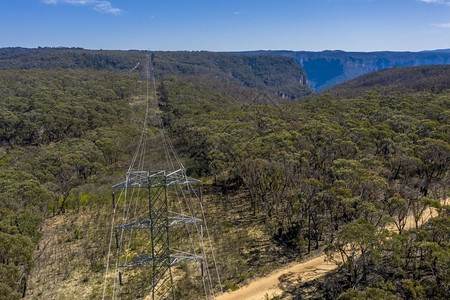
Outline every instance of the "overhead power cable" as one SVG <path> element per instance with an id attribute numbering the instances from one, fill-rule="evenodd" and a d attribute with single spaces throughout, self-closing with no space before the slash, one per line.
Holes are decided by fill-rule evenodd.
<path id="1" fill-rule="evenodd" d="M 113 208 L 110 237 L 103 288 L 102 300 L 107 296 L 107 289 L 112 289 L 108 297 L 119 300 L 122 296 L 122 286 L 127 277 L 136 273 L 125 274 L 128 267 L 147 265 L 152 267 L 152 283 L 150 287 L 152 292 L 152 299 L 174 299 L 172 272 L 171 268 L 185 261 L 198 261 L 201 266 L 201 278 L 206 299 L 213 299 L 216 291 L 223 293 L 220 276 L 211 238 L 205 217 L 205 213 L 200 195 L 192 184 L 199 181 L 188 177 L 184 166 L 167 132 L 158 107 L 156 82 L 154 64 L 147 54 L 145 74 L 145 113 L 139 139 L 128 169 L 125 182 L 114 186 L 121 189 L 120 197 L 114 203 Z M 131 261 L 130 257 L 134 230 L 143 229 L 149 229 L 151 233 L 151 257 Z M 191 253 L 170 248 L 170 241 L 169 226 L 177 226 L 184 223 L 189 243 L 184 245 L 191 249 Z M 161 147 L 165 169 L 158 171 L 145 171 L 147 154 L 147 147 Z M 160 143 L 147 144 L 150 138 L 149 131 L 150 111 L 154 112 L 159 133 L 156 138 Z M 173 187 L 178 213 L 169 211 L 168 194 L 166 190 L 169 186 Z M 110 266 L 112 254 L 112 248 L 114 237 L 116 238 L 116 250 L 113 271 Z M 148 206 L 149 212 L 142 214 L 143 204 L 140 199 L 148 198 Z M 147 191 L 147 198 L 142 193 L 144 186 Z M 152 83 L 152 96 L 150 96 L 150 79 Z M 195 217 L 197 210 L 201 220 Z M 169 217 L 169 213 L 174 213 L 175 217 Z M 125 234 L 125 230 L 130 230 L 129 235 Z M 112 279 L 112 286 L 107 284 Z M 167 262 L 160 263 L 161 258 Z M 175 222 L 169 224 L 169 219 Z M 166 253 L 160 258 L 161 253 Z"/>

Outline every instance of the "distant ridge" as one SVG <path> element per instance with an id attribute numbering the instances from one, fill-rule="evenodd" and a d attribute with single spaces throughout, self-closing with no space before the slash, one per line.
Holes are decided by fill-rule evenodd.
<path id="1" fill-rule="evenodd" d="M 158 80 L 168 76 L 193 76 L 214 78 L 219 81 L 237 84 L 268 91 L 279 95 L 287 99 L 294 99 L 311 93 L 311 89 L 307 85 L 306 73 L 292 58 L 284 56 L 269 56 L 260 54 L 250 55 L 196 51 L 181 51 L 167 52 L 158 51 L 151 52 L 155 66 L 155 74 Z M 143 68 L 141 62 L 145 60 L 145 55 L 150 52 L 132 50 L 128 51 L 114 50 L 87 50 L 80 48 L 38 48 L 30 49 L 18 47 L 14 48 L 0 48 L 0 70 L 27 69 L 45 69 L 49 70 L 61 68 L 80 69 L 87 69 L 128 72 L 137 70 L 143 74 Z"/>
<path id="2" fill-rule="evenodd" d="M 446 53 L 450 53 L 450 49 L 439 49 L 435 50 L 425 50 L 420 52 L 429 52 L 427 53 L 431 52 Z"/>
<path id="3" fill-rule="evenodd" d="M 418 52 L 396 52 L 390 51 L 368 52 L 347 52 L 339 50 L 327 50 L 319 52 L 277 50 L 273 51 L 255 51 L 220 53 L 215 52 L 195 51 L 154 52 L 158 66 L 156 76 L 160 78 L 170 75 L 182 75 L 211 76 L 219 79 L 243 84 L 248 87 L 265 88 L 274 91 L 287 98 L 296 98 L 309 93 L 308 85 L 317 92 L 337 84 L 370 72 L 398 67 L 430 65 L 450 65 L 450 49 L 438 49 Z M 125 71 L 133 69 L 139 61 L 143 60 L 146 51 L 133 50 L 126 51 L 112 50 L 87 50 L 80 48 L 39 48 L 31 49 L 16 47 L 0 48 L 0 69 L 23 69 L 40 68 L 44 69 L 67 68 L 89 68 L 97 70 L 112 70 Z M 268 56 L 277 56 L 272 58 L 264 59 Z M 288 57 L 283 60 L 280 56 Z"/>

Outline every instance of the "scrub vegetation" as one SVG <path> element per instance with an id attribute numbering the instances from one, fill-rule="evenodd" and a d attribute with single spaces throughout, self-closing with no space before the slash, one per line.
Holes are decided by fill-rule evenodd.
<path id="1" fill-rule="evenodd" d="M 449 135 L 450 68 L 446 66 L 399 68 L 369 75 L 319 94 L 308 95 L 308 88 L 300 82 L 303 71 L 288 58 L 173 52 L 153 54 L 157 75 L 157 99 L 163 122 L 187 168 L 188 175 L 203 180 L 206 215 L 214 241 L 219 269 L 226 289 L 236 289 L 250 278 L 264 274 L 291 261 L 305 259 L 323 251 L 342 265 L 323 281 L 317 280 L 312 298 L 445 298 L 449 298 L 449 215 L 444 200 L 448 197 L 450 156 Z M 140 60 L 138 52 L 92 53 L 110 63 L 97 63 L 88 59 L 79 66 L 74 59 L 81 49 L 35 52 L 17 59 L 23 65 L 13 65 L 9 57 L 9 70 L 0 71 L 0 291 L 1 299 L 36 298 L 100 298 L 108 248 L 111 211 L 111 186 L 122 180 L 142 128 L 145 87 L 140 65 L 129 73 Z M 197 295 L 187 266 L 176 270 L 177 295 L 183 300 Z M 132 298 L 145 296 L 145 286 L 130 284 L 126 295 Z M 421 218 L 427 207 L 435 207 L 440 215 L 422 226 Z M 405 218 L 412 214 L 417 222 L 414 230 L 405 230 Z M 289 290 L 290 296 L 304 297 L 304 285 Z M 51 57 L 70 60 L 66 65 L 50 65 Z M 384 227 L 392 223 L 399 233 L 387 233 Z M 40 54 L 44 65 L 34 65 Z M 158 122 L 150 122 L 151 130 Z"/>

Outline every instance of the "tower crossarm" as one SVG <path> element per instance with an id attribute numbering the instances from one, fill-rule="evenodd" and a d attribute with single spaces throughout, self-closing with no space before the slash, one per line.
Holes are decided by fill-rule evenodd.
<path id="1" fill-rule="evenodd" d="M 174 266 L 194 261 L 202 261 L 204 257 L 178 250 L 172 250 L 173 254 L 169 255 L 170 261 L 169 266 Z M 151 266 L 153 259 L 152 257 L 139 257 L 133 261 L 129 262 L 119 265 L 120 268 L 129 267 L 147 267 Z M 160 258 L 156 257 L 155 260 L 160 261 L 167 260 L 167 257 L 162 257 Z"/>
<path id="2" fill-rule="evenodd" d="M 169 212 L 173 215 L 168 217 L 169 221 L 169 227 L 173 227 L 177 226 L 190 224 L 203 222 L 202 220 L 194 217 L 187 216 L 183 214 L 173 212 Z"/>
<path id="3" fill-rule="evenodd" d="M 185 169 L 177 169 L 175 170 L 147 171 L 131 171 L 127 173 L 127 177 L 126 181 L 120 183 L 113 186 L 113 188 L 126 188 L 130 189 L 137 188 L 151 188 L 158 187 L 162 185 L 167 187 L 199 183 L 202 181 L 186 176 Z"/>
<path id="4" fill-rule="evenodd" d="M 193 217 L 187 216 L 183 214 L 174 212 L 170 212 L 171 216 L 168 216 L 168 227 L 173 227 L 190 224 L 199 223 L 203 220 Z M 116 229 L 151 229 L 151 224 L 152 220 L 148 218 L 136 218 L 131 220 L 131 222 L 124 224 L 119 225 L 114 228 Z"/>
<path id="5" fill-rule="evenodd" d="M 203 257 L 188 253 L 183 251 L 177 250 L 173 250 L 174 254 L 170 255 L 171 260 L 171 266 L 175 266 L 181 264 L 193 261 L 202 261 L 203 259 Z"/>
<path id="6" fill-rule="evenodd" d="M 141 219 L 137 218 L 136 219 L 132 219 L 130 223 L 122 224 L 115 227 L 115 229 L 150 229 L 151 221 L 150 219 L 146 218 Z"/>
<path id="7" fill-rule="evenodd" d="M 120 268 L 127 267 L 149 267 L 151 266 L 151 262 L 153 259 L 154 258 L 150 257 L 143 258 L 142 257 L 135 260 L 136 261 L 129 262 L 119 265 Z"/>

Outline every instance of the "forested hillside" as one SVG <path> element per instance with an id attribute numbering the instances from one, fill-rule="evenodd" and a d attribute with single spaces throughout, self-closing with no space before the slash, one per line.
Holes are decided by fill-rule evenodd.
<path id="1" fill-rule="evenodd" d="M 406 52 L 356 52 L 334 51 L 311 52 L 305 51 L 258 51 L 244 52 L 248 54 L 260 54 L 281 55 L 294 58 L 301 67 L 306 71 L 310 85 L 315 91 L 319 91 L 340 83 L 370 72 L 397 67 L 450 64 L 450 50 L 442 50 L 440 51 Z"/>
<path id="2" fill-rule="evenodd" d="M 263 226 L 259 228 L 270 241 L 282 247 L 271 252 L 278 257 L 289 257 L 287 250 L 297 259 L 317 249 L 326 248 L 327 253 L 338 261 L 341 255 L 347 257 L 335 277 L 326 279 L 322 292 L 306 296 L 332 299 L 356 296 L 377 299 L 385 297 L 397 297 L 408 299 L 415 295 L 425 298 L 445 298 L 449 296 L 448 288 L 449 280 L 446 268 L 450 260 L 447 209 L 439 203 L 448 196 L 450 151 L 448 130 L 449 92 L 449 73 L 439 66 L 425 69 L 430 75 L 420 85 L 420 93 L 413 91 L 408 81 L 398 82 L 383 94 L 377 93 L 378 86 L 369 94 L 366 89 L 350 98 L 338 99 L 327 94 L 303 104 L 289 104 L 278 106 L 240 104 L 218 94 L 203 84 L 194 88 L 190 83 L 174 79 L 166 79 L 161 86 L 161 102 L 169 118 L 168 123 L 178 143 L 178 147 L 189 159 L 190 173 L 213 178 L 212 186 L 229 202 L 246 206 L 255 219 L 255 224 L 262 222 Z M 267 254 L 264 250 L 239 244 L 240 265 L 245 264 L 249 269 L 261 262 Z M 441 214 L 422 229 L 420 220 L 426 208 L 431 206 L 438 209 Z M 417 230 L 410 233 L 404 230 L 407 215 L 415 216 Z M 399 68 L 393 73 L 403 79 L 422 69 L 404 69 L 406 76 L 399 76 L 403 69 Z M 392 223 L 401 234 L 388 234 L 383 228 Z M 435 95 L 436 83 L 448 83 Z M 304 297 L 303 287 L 291 294 Z M 234 250 L 221 246 L 227 250 L 220 255 L 227 257 Z M 353 255 L 363 252 L 361 260 Z"/>
<path id="3" fill-rule="evenodd" d="M 38 70 L 0 71 L 0 174 L 0 299 L 16 299 L 26 294 L 31 272 L 35 264 L 34 254 L 42 236 L 42 228 L 44 219 L 69 211 L 78 212 L 82 206 L 101 200 L 104 195 L 100 185 L 87 196 L 86 191 L 91 183 L 107 178 L 124 162 L 129 161 L 129 154 L 136 138 L 135 124 L 132 120 L 131 95 L 135 95 L 138 83 L 136 75 L 122 74 L 111 72 L 84 70 L 59 70 L 48 71 Z"/>
<path id="4" fill-rule="evenodd" d="M 208 52 L 189 52 L 152 52 L 152 60 L 155 65 L 155 75 L 158 80 L 170 75 L 201 76 L 219 79 L 228 82 L 269 91 L 289 99 L 294 99 L 312 93 L 307 84 L 306 72 L 292 59 L 281 56 L 253 55 L 244 55 Z M 144 77 L 144 69 L 142 63 L 145 59 L 146 51 L 125 51 L 87 50 L 79 48 L 40 48 L 36 49 L 14 48 L 2 48 L 0 52 L 0 69 L 6 70 L 19 69 L 30 69 L 34 68 L 49 69 L 64 68 L 127 71 L 139 70 Z"/>
<path id="5" fill-rule="evenodd" d="M 438 65 L 436 66 L 426 66 L 412 67 L 396 68 L 380 71 L 376 71 L 359 77 L 353 80 L 340 84 L 336 85 L 321 92 L 321 94 L 329 94 L 334 97 L 343 98 L 347 98 L 356 97 L 369 94 L 375 92 L 382 94 L 387 94 L 395 92 L 404 93 L 424 92 L 438 94 L 442 93 L 449 88 L 449 83 L 450 65 Z"/>
<path id="6" fill-rule="evenodd" d="M 139 62 L 144 60 L 145 56 L 145 52 L 141 51 L 121 51 L 85 50 L 81 48 L 39 48 L 35 49 L 21 48 L 0 48 L 0 69 L 4 70 L 25 69 L 51 69 L 64 68 L 80 69 L 85 68 L 99 70 L 105 70 L 128 71 L 134 68 Z"/>
<path id="7" fill-rule="evenodd" d="M 413 293 L 424 298 L 448 298 L 449 234 L 447 208 L 440 203 L 448 197 L 450 157 L 449 134 L 449 72 L 441 66 L 427 68 L 424 75 L 411 76 L 420 70 L 398 68 L 393 70 L 395 78 L 418 78 L 420 90 L 402 80 L 380 93 L 376 83 L 384 84 L 390 73 L 371 74 L 368 86 L 344 96 L 320 95 L 304 103 L 288 101 L 270 89 L 271 83 L 260 85 L 267 69 L 273 72 L 274 87 L 287 86 L 300 78 L 283 79 L 283 69 L 301 74 L 295 65 L 285 67 L 283 59 L 267 60 L 260 56 L 249 57 L 175 53 L 154 53 L 156 72 L 166 72 L 157 83 L 157 99 L 163 121 L 190 176 L 202 179 L 204 187 L 204 205 L 225 289 L 236 289 L 248 279 L 268 272 L 288 262 L 307 258 L 326 249 L 330 256 L 347 250 L 346 244 L 355 244 L 354 253 L 363 252 L 362 260 L 348 260 L 333 278 L 343 285 L 317 285 L 318 296 L 332 299 L 354 295 L 382 295 L 409 299 Z M 0 293 L 5 299 L 32 298 L 99 298 L 101 292 L 108 250 L 109 226 L 111 218 L 111 186 L 122 178 L 136 144 L 139 130 L 143 123 L 145 85 L 138 73 L 68 68 L 60 69 L 0 70 L 0 186 Z M 177 269 L 176 293 L 179 299 L 195 299 L 199 292 L 187 266 Z M 146 296 L 145 281 L 127 282 L 124 297 L 136 298 Z M 427 207 L 436 207 L 441 215 L 421 229 L 421 216 Z M 405 231 L 405 217 L 414 214 L 417 230 L 412 233 Z M 386 224 L 393 224 L 401 234 L 389 236 L 383 229 Z M 237 80 L 224 80 L 216 70 L 229 74 Z M 156 132 L 154 119 L 147 124 L 149 132 Z M 291 294 L 302 294 L 293 288 Z"/>

